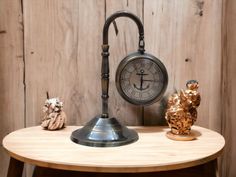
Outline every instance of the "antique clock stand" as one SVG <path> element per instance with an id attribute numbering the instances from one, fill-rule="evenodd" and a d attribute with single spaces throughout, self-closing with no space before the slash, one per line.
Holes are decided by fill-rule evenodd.
<path id="1" fill-rule="evenodd" d="M 122 60 L 118 67 L 116 74 L 116 86 L 121 96 L 127 101 L 136 105 L 149 105 L 161 99 L 166 89 L 168 81 L 168 75 L 165 67 L 159 59 L 149 54 L 145 53 L 144 32 L 143 24 L 137 16 L 131 13 L 124 11 L 118 11 L 110 16 L 106 21 L 103 28 L 102 62 L 101 76 L 102 94 L 102 114 L 97 116 L 90 121 L 82 128 L 74 131 L 71 135 L 71 140 L 76 143 L 89 146 L 100 147 L 110 147 L 128 144 L 138 140 L 138 134 L 134 131 L 121 124 L 115 117 L 109 117 L 108 110 L 108 106 L 109 72 L 109 56 L 108 33 L 110 24 L 118 17 L 127 17 L 133 20 L 137 25 L 139 33 L 138 51 L 127 56 Z"/>

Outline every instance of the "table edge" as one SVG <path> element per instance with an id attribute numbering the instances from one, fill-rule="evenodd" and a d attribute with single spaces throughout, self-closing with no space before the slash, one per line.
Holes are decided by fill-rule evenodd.
<path id="1" fill-rule="evenodd" d="M 163 166 L 146 166 L 126 167 L 123 166 L 119 167 L 120 166 L 112 167 L 105 167 L 101 166 L 101 167 L 88 166 L 84 166 L 80 165 L 80 166 L 70 164 L 70 165 L 54 163 L 52 162 L 45 162 L 24 157 L 18 155 L 12 152 L 11 152 L 4 148 L 11 157 L 20 161 L 31 164 L 37 166 L 56 169 L 65 170 L 70 170 L 84 172 L 88 172 L 115 173 L 132 173 L 153 172 L 168 171 L 182 169 L 200 165 L 204 164 L 213 160 L 220 156 L 222 153 L 224 148 L 214 154 L 201 159 L 185 162 L 178 164 L 171 164 Z"/>
<path id="2" fill-rule="evenodd" d="M 159 166 L 154 165 L 144 166 L 125 166 L 127 167 L 121 166 L 112 167 L 104 166 L 98 166 L 94 167 L 94 166 L 83 165 L 77 166 L 79 165 L 67 164 L 60 164 L 52 162 L 47 162 L 28 158 L 14 153 L 5 148 L 4 144 L 3 142 L 3 147 L 8 154 L 13 158 L 23 162 L 42 167 L 58 169 L 65 170 L 69 170 L 85 172 L 91 172 L 112 173 L 133 173 L 150 172 L 154 172 L 165 171 L 176 170 L 191 167 L 201 165 L 216 159 L 222 154 L 224 148 L 225 142 L 221 149 L 213 154 L 210 155 L 200 159 L 196 159 L 193 161 L 182 162 L 178 164 L 170 164 Z M 216 133 L 223 137 L 222 135 L 217 132 Z M 139 127 L 141 126 L 136 126 Z M 201 126 L 196 126 L 199 127 Z M 205 127 L 200 127 L 203 128 Z M 3 141 L 4 143 L 4 138 Z"/>

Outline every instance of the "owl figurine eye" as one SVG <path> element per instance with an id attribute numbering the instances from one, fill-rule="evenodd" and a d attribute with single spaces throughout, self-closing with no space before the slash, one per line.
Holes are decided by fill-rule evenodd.
<path id="1" fill-rule="evenodd" d="M 145 53 L 136 52 L 124 58 L 119 65 L 116 74 L 116 86 L 118 91 L 123 98 L 127 101 L 133 104 L 138 105 L 148 105 L 160 100 L 164 93 L 167 87 L 168 81 L 168 75 L 165 67 L 161 61 L 155 57 L 149 54 Z"/>

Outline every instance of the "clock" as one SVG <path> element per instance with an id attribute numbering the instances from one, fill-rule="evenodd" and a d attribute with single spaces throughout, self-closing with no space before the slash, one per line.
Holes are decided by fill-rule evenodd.
<path id="1" fill-rule="evenodd" d="M 109 89 L 110 67 L 109 66 L 109 54 L 108 33 L 110 24 L 113 24 L 117 29 L 115 20 L 120 17 L 125 17 L 134 21 L 138 27 L 139 37 L 138 49 L 137 52 L 131 54 L 124 58 L 119 65 L 116 72 L 116 86 L 121 96 L 130 103 L 137 105 L 149 105 L 161 99 L 166 89 L 168 81 L 168 77 L 166 69 L 162 62 L 157 58 L 145 52 L 144 31 L 143 25 L 140 19 L 135 15 L 126 11 L 118 11 L 108 17 L 104 24 L 103 31 L 102 57 L 101 78 L 101 109 L 102 107 L 101 114 L 97 115 L 88 122 L 87 122 L 85 126 L 72 132 L 71 136 L 71 140 L 76 143 L 83 145 L 97 147 L 109 147 L 125 145 L 137 141 L 139 137 L 137 133 L 134 129 L 130 129 L 124 125 L 115 117 L 109 115 L 108 103 L 109 95 L 108 93 Z"/>
<path id="2" fill-rule="evenodd" d="M 116 86 L 118 91 L 123 98 L 127 101 L 133 104 L 138 105 L 149 105 L 161 99 L 167 87 L 168 81 L 168 76 L 167 71 L 163 63 L 159 59 L 152 55 L 146 53 L 136 52 L 125 57 L 120 63 L 117 69 L 116 76 Z"/>

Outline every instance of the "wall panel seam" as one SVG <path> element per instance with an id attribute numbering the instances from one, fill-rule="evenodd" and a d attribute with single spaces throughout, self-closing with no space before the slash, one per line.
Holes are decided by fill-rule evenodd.
<path id="1" fill-rule="evenodd" d="M 24 94 L 23 92 L 24 98 L 24 127 L 26 127 L 26 67 L 25 54 L 26 56 L 25 49 L 25 29 L 24 31 L 25 25 L 24 10 L 24 0 L 20 0 L 21 2 L 22 22 L 22 31 L 23 39 L 22 43 L 23 57 L 22 56 L 23 64 L 23 88 Z"/>

